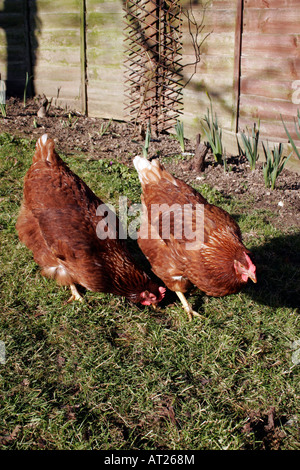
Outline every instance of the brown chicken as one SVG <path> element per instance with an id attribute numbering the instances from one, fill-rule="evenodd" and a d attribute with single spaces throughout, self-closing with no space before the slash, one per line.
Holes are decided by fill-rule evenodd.
<path id="1" fill-rule="evenodd" d="M 194 285 L 209 296 L 222 296 L 238 292 L 247 282 L 248 278 L 256 283 L 256 268 L 252 261 L 250 251 L 243 245 L 240 227 L 227 212 L 216 206 L 208 203 L 206 199 L 194 189 L 179 179 L 174 177 L 164 169 L 157 159 L 150 161 L 137 155 L 133 162 L 138 173 L 142 188 L 142 195 L 143 213 L 138 242 L 141 249 L 150 262 L 153 271 L 165 284 L 169 289 L 176 292 L 190 320 L 195 315 L 200 315 L 192 310 L 183 294 Z"/>
<path id="2" fill-rule="evenodd" d="M 148 305 L 158 303 L 164 296 L 165 288 L 157 285 L 136 263 L 127 248 L 124 241 L 119 239 L 118 220 L 115 215 L 91 190 L 78 176 L 74 174 L 58 155 L 54 148 L 54 142 L 45 134 L 37 142 L 32 164 L 25 177 L 24 186 L 24 198 L 16 226 L 20 239 L 33 253 L 35 261 L 42 269 L 42 274 L 55 279 L 61 285 L 71 286 L 72 297 L 68 300 L 83 300 L 77 290 L 76 285 L 80 285 L 91 291 L 111 293 L 125 297 L 133 302 Z"/>

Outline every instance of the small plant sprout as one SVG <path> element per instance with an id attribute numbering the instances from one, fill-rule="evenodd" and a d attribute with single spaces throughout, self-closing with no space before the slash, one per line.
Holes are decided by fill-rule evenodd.
<path id="1" fill-rule="evenodd" d="M 147 127 L 144 144 L 139 144 L 141 143 L 134 140 L 133 141 L 134 143 L 138 143 L 142 148 L 142 153 L 144 158 L 147 158 L 148 155 L 151 138 L 151 127 L 150 118 L 147 125 Z"/>
<path id="2" fill-rule="evenodd" d="M 7 117 L 6 110 L 6 104 L 0 103 L 0 109 L 2 116 L 3 117 Z"/>
<path id="3" fill-rule="evenodd" d="M 101 124 L 99 133 L 98 133 L 101 138 L 106 133 L 112 122 L 112 117 L 108 122 L 107 124 L 104 122 Z"/>
<path id="4" fill-rule="evenodd" d="M 210 108 L 211 109 L 207 108 L 207 113 L 203 120 L 206 123 L 201 126 L 204 132 L 213 153 L 216 162 L 221 164 L 223 160 L 222 154 L 223 156 L 222 135 L 222 129 L 218 125 L 217 114 L 214 119 L 213 113 L 212 102 L 210 97 L 208 93 L 207 94 L 210 101 Z"/>
<path id="5" fill-rule="evenodd" d="M 73 127 L 71 128 L 75 127 L 75 126 L 79 119 L 77 116 L 73 122 L 73 117 L 71 113 L 72 112 L 69 112 L 68 117 L 68 119 L 69 127 Z"/>
<path id="6" fill-rule="evenodd" d="M 28 72 L 26 72 L 25 84 L 24 88 L 23 101 L 24 109 L 26 106 L 27 90 L 30 78 Z"/>
<path id="7" fill-rule="evenodd" d="M 300 160 L 300 153 L 296 146 L 294 141 L 289 132 L 283 120 L 282 115 L 281 118 L 286 133 L 290 143 L 295 153 L 298 157 Z M 297 123 L 295 119 L 294 120 L 295 130 L 298 138 L 299 138 L 300 141 L 300 117 L 299 108 L 297 111 Z"/>
<path id="8" fill-rule="evenodd" d="M 74 117 L 70 111 L 68 114 L 67 122 L 62 119 L 60 121 L 62 125 L 63 128 L 69 127 L 74 128 L 79 119 L 77 116 L 73 122 L 73 117 Z"/>
<path id="9" fill-rule="evenodd" d="M 278 146 L 274 146 L 274 150 L 270 150 L 267 142 L 267 148 L 262 141 L 262 143 L 266 161 L 263 165 L 263 173 L 264 177 L 265 187 L 274 190 L 277 178 L 280 174 L 292 154 L 292 152 L 287 156 L 283 156 L 283 145 L 281 142 Z"/>
<path id="10" fill-rule="evenodd" d="M 151 138 L 151 127 L 150 120 L 149 120 L 147 125 L 147 129 L 145 138 L 145 142 L 143 146 L 142 145 L 143 156 L 147 158 L 150 144 Z"/>
<path id="11" fill-rule="evenodd" d="M 185 149 L 184 134 L 184 124 L 178 120 L 176 121 L 175 127 L 176 137 L 180 145 L 182 151 L 184 154 Z"/>
<path id="12" fill-rule="evenodd" d="M 250 138 L 249 131 L 247 137 L 245 133 L 241 133 L 242 144 L 243 148 L 242 148 L 238 140 L 238 146 L 240 153 L 248 159 L 252 172 L 256 167 L 256 163 L 259 157 L 258 148 L 260 122 L 259 120 L 257 128 L 255 122 L 252 129 L 252 134 Z"/>

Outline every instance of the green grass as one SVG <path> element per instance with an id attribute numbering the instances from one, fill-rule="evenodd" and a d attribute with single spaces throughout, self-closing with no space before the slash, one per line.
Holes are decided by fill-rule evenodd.
<path id="1" fill-rule="evenodd" d="M 206 318 L 189 323 L 176 299 L 157 310 L 131 305 L 123 299 L 109 295 L 86 292 L 83 304 L 66 304 L 69 291 L 42 277 L 29 251 L 18 241 L 15 224 L 22 196 L 23 177 L 31 162 L 35 143 L 5 135 L 0 135 L 0 175 L 1 181 L 0 204 L 1 251 L 0 284 L 0 340 L 5 343 L 6 359 L 0 367 L 0 449 L 79 449 L 124 450 L 251 449 L 299 449 L 298 433 L 299 419 L 299 383 L 298 366 L 292 363 L 292 343 L 299 338 L 299 268 L 300 236 L 294 228 L 281 232 L 265 222 L 265 212 L 256 210 L 251 200 L 245 204 L 234 198 L 226 198 L 206 185 L 198 187 L 209 200 L 220 205 L 235 215 L 257 260 L 258 284 L 247 287 L 243 293 L 223 298 L 209 298 L 196 291 L 190 297 L 191 304 Z M 88 161 L 83 157 L 63 156 L 70 166 L 107 202 L 117 203 L 119 193 L 127 195 L 132 202 L 139 202 L 140 188 L 135 172 L 119 163 Z M 266 430 L 268 411 L 275 409 L 273 431 Z"/>

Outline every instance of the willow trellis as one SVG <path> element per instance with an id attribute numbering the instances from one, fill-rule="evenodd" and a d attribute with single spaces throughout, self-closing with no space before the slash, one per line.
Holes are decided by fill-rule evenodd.
<path id="1" fill-rule="evenodd" d="M 176 0 L 127 0 L 124 7 L 126 24 L 125 29 L 125 67 L 126 71 L 125 86 L 125 109 L 129 120 L 137 124 L 151 123 L 151 128 L 158 133 L 166 130 L 173 126 L 183 107 L 182 90 L 182 33 L 181 29 L 182 23 L 180 2 Z"/>

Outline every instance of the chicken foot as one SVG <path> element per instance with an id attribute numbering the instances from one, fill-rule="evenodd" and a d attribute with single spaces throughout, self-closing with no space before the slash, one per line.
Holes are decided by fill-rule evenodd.
<path id="1" fill-rule="evenodd" d="M 71 284 L 70 287 L 72 295 L 71 296 L 67 302 L 68 303 L 69 303 L 75 300 L 82 302 L 83 300 L 82 296 L 79 293 L 75 285 L 73 284 Z"/>
<path id="2" fill-rule="evenodd" d="M 192 322 L 193 316 L 203 317 L 198 312 L 194 311 L 182 292 L 176 291 L 176 293 L 180 300 L 182 304 L 183 308 L 186 312 L 190 322 L 191 320 Z"/>

